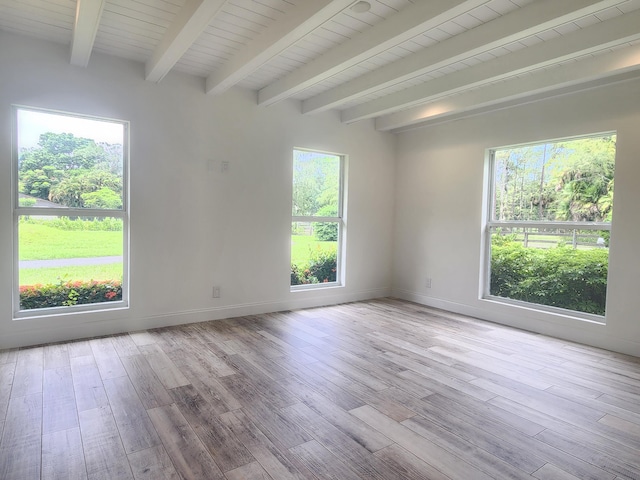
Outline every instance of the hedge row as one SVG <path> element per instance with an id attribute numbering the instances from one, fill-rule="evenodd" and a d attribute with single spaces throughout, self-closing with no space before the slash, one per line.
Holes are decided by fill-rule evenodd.
<path id="1" fill-rule="evenodd" d="M 548 249 L 527 248 L 516 242 L 494 242 L 492 246 L 491 267 L 491 295 L 576 311 L 600 315 L 605 315 L 606 294 L 608 267 L 608 249 L 577 250 L 563 245 Z"/>
<path id="2" fill-rule="evenodd" d="M 77 305 L 78 304 L 88 304 L 99 303 L 122 300 L 122 286 L 120 281 L 70 281 L 57 284 L 45 285 L 39 284 L 20 287 L 20 304 L 22 309 L 30 309 Z"/>
<path id="3" fill-rule="evenodd" d="M 20 222 L 23 223 L 43 225 L 54 228 L 67 231 L 123 231 L 123 220 L 118 218 L 109 217 L 103 218 L 81 218 L 59 217 L 54 217 L 46 219 L 38 218 L 28 217 L 21 217 Z"/>
<path id="4" fill-rule="evenodd" d="M 291 285 L 315 284 L 320 283 L 335 282 L 337 278 L 337 252 L 320 251 L 313 254 L 306 269 L 294 264 L 291 265 Z"/>

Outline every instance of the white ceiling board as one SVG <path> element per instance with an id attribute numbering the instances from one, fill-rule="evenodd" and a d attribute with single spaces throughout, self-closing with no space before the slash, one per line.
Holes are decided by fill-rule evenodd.
<path id="1" fill-rule="evenodd" d="M 447 116 L 523 98 L 528 96 L 570 87 L 579 89 L 579 85 L 631 72 L 635 75 L 640 75 L 640 45 L 633 45 L 600 55 L 588 55 L 557 65 L 532 71 L 525 75 L 518 75 L 457 94 L 448 96 L 440 100 L 399 112 L 376 118 L 376 128 L 382 131 L 394 130 L 434 119 L 440 119 Z"/>
<path id="2" fill-rule="evenodd" d="M 640 45 L 633 35 L 640 30 L 640 0 L 369 0 L 370 10 L 359 14 L 350 8 L 356 0 L 81 0 L 79 4 L 74 0 L 0 0 L 0 31 L 29 36 L 69 46 L 75 64 L 86 65 L 93 51 L 145 63 L 149 80 L 157 81 L 172 70 L 208 79 L 208 90 L 220 93 L 233 86 L 254 90 L 260 103 L 266 106 L 289 97 L 301 102 L 301 113 L 337 109 L 347 123 L 375 117 L 379 128 L 394 131 L 476 113 L 530 99 L 536 99 L 607 81 L 618 81 L 623 74 L 602 64 L 604 58 L 611 58 Z M 73 40 L 77 5 L 98 5 L 104 1 L 103 13 L 86 14 Z M 219 5 L 203 15 L 193 5 Z M 437 117 L 423 112 L 427 109 L 443 108 Z M 537 80 L 545 74 L 556 80 L 545 84 Z M 91 18 L 97 22 L 95 37 L 91 36 Z M 496 97 L 502 88 L 506 97 L 503 101 Z M 583 66 L 599 64 L 598 71 Z M 563 79 L 559 72 L 572 72 Z"/>
<path id="3" fill-rule="evenodd" d="M 148 81 L 159 82 L 175 65 L 212 20 L 218 15 L 223 15 L 222 10 L 228 0 L 187 0 L 185 6 L 180 9 L 173 19 L 171 24 L 151 55 L 145 66 L 145 76 Z"/>
<path id="4" fill-rule="evenodd" d="M 551 28 L 592 13 L 612 3 L 595 0 L 564 0 L 560 3 L 555 0 L 546 0 L 533 3 L 493 19 L 477 27 L 446 39 L 417 53 L 363 75 L 355 80 L 347 82 L 333 90 L 305 101 L 303 107 L 305 114 L 339 107 L 342 103 L 392 86 L 474 56 L 480 56 L 480 61 L 488 61 L 496 57 L 487 52 L 504 44 L 525 38 L 537 33 L 546 32 Z"/>
<path id="5" fill-rule="evenodd" d="M 484 2 L 477 0 L 433 0 L 433 1 L 416 3 L 402 10 L 385 21 L 365 31 L 355 39 L 347 40 L 337 48 L 295 71 L 290 75 L 260 90 L 258 94 L 260 104 L 269 105 L 300 91 L 340 71 L 375 55 L 382 54 L 388 49 L 415 36 L 422 30 L 427 30 L 469 10 Z"/>
<path id="6" fill-rule="evenodd" d="M 640 10 L 631 15 L 616 18 L 550 41 L 541 43 L 529 49 L 523 54 L 515 52 L 503 57 L 496 57 L 490 61 L 478 63 L 476 66 L 454 72 L 444 72 L 443 76 L 385 96 L 377 100 L 347 109 L 342 112 L 344 122 L 349 123 L 367 118 L 372 118 L 425 103 L 432 100 L 526 73 L 530 70 L 537 70 L 565 62 L 571 59 L 579 59 L 591 54 L 608 50 L 615 45 L 627 45 L 631 41 L 640 39 L 640 31 L 637 27 L 640 22 Z"/>
<path id="7" fill-rule="evenodd" d="M 305 36 L 307 32 L 321 28 L 353 1 L 351 0 L 299 0 L 297 8 L 293 9 L 278 22 L 278 28 L 268 29 L 248 44 L 227 63 L 207 78 L 206 87 L 207 93 L 220 93 L 236 84 Z"/>
<path id="8" fill-rule="evenodd" d="M 56 43 L 68 44 L 71 42 L 76 6 L 75 1 L 62 1 L 31 0 L 23 2 L 18 2 L 14 0 L 0 0 L 0 29 L 8 32 L 27 35 L 52 41 Z"/>

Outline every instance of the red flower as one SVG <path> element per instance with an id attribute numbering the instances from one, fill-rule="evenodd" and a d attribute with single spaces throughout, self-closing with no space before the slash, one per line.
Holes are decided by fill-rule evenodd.
<path id="1" fill-rule="evenodd" d="M 109 300 L 113 299 L 116 295 L 116 292 L 110 291 L 105 294 L 105 297 Z"/>

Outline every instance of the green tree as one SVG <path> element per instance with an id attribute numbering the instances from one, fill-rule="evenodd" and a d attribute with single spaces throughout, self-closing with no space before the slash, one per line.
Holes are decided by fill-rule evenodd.
<path id="1" fill-rule="evenodd" d="M 119 197 L 121 206 L 122 202 L 121 198 L 122 186 L 121 179 L 107 170 L 93 169 L 94 170 L 80 169 L 72 171 L 58 183 L 52 186 L 50 192 L 49 199 L 53 202 L 70 207 L 79 208 L 85 207 L 85 199 L 84 195 L 99 191 L 103 193 L 97 196 L 89 197 L 90 201 L 95 202 L 99 202 L 99 197 L 105 197 L 105 190 L 111 191 L 110 198 Z"/>
<path id="2" fill-rule="evenodd" d="M 293 209 L 292 214 L 298 216 L 318 216 L 321 208 L 327 205 L 334 206 L 337 214 L 338 202 L 340 170 L 340 157 L 312 152 L 296 151 L 294 159 L 293 186 Z"/>
<path id="3" fill-rule="evenodd" d="M 613 204 L 615 152 L 615 137 L 598 137 L 569 142 L 564 147 L 566 154 L 566 166 L 556 177 L 556 189 L 558 193 L 558 200 L 555 206 L 556 217 L 560 220 L 581 221 L 610 221 Z"/>
<path id="4" fill-rule="evenodd" d="M 122 145 L 97 144 L 91 139 L 76 137 L 72 134 L 47 132 L 40 135 L 38 145 L 25 151 L 19 159 L 19 179 L 21 192 L 66 206 L 78 208 L 90 205 L 94 208 L 113 208 L 107 205 L 116 205 L 118 209 L 122 204 Z"/>
<path id="5" fill-rule="evenodd" d="M 61 170 L 56 169 L 54 166 L 44 165 L 43 167 L 33 170 L 28 170 L 19 174 L 20 188 L 21 193 L 48 200 L 51 187 L 60 181 L 64 174 Z"/>
<path id="6" fill-rule="evenodd" d="M 121 209 L 123 204 L 121 195 L 119 195 L 108 187 L 103 187 L 98 190 L 93 192 L 83 193 L 80 195 L 83 202 L 83 206 L 87 208 L 100 209 Z"/>
<path id="7" fill-rule="evenodd" d="M 313 222 L 313 230 L 317 239 L 321 241 L 338 241 L 338 224 L 334 222 Z M 337 209 L 332 205 L 325 205 L 318 210 L 318 216 L 336 217 L 337 213 Z"/>
<path id="8" fill-rule="evenodd" d="M 37 147 L 32 148 L 23 153 L 19 162 L 19 172 L 41 169 L 46 166 L 51 166 L 61 170 L 70 170 L 82 168 L 87 169 L 93 168 L 97 164 L 108 161 L 105 152 L 91 139 L 76 137 L 72 134 L 68 133 L 59 134 L 48 132 L 40 135 Z"/>
<path id="9" fill-rule="evenodd" d="M 502 149 L 495 152 L 495 220 L 529 220 L 600 221 L 610 220 L 613 201 L 613 177 L 615 157 L 615 137 L 600 137 L 596 138 L 585 138 L 568 141 Z"/>

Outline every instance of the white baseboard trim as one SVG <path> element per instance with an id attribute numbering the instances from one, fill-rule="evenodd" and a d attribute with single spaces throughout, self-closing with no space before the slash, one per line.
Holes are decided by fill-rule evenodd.
<path id="1" fill-rule="evenodd" d="M 393 288 L 392 295 L 397 298 L 414 302 L 423 305 L 473 317 L 483 320 L 561 339 L 629 355 L 640 357 L 640 343 L 626 339 L 613 336 L 607 333 L 606 325 L 574 319 L 562 319 L 561 316 L 505 304 L 494 304 L 493 308 L 489 307 L 490 303 L 480 306 L 476 306 L 454 302 L 425 295 L 419 292 Z"/>
<path id="2" fill-rule="evenodd" d="M 185 324 L 297 309 L 310 308 L 386 297 L 391 294 L 391 287 L 345 293 L 337 288 L 324 291 L 304 292 L 300 297 L 282 301 L 245 303 L 194 310 L 171 312 L 155 315 L 136 317 L 131 315 L 131 310 L 122 310 L 122 317 L 100 321 L 83 321 L 80 314 L 76 315 L 77 322 L 58 325 L 43 329 L 18 328 L 12 332 L 4 332 L 0 340 L 0 349 L 11 348 L 85 338 Z M 20 327 L 26 327 L 28 320 L 20 320 Z"/>

